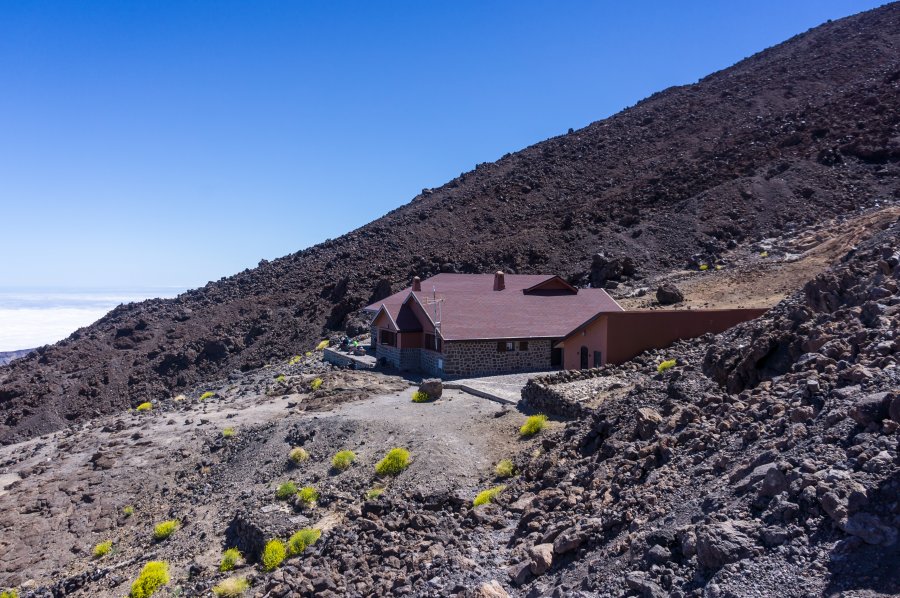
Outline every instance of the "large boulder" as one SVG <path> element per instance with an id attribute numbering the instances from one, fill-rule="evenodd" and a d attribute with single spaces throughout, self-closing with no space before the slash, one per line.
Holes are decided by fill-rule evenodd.
<path id="1" fill-rule="evenodd" d="M 531 573 L 537 576 L 542 574 L 549 570 L 552 565 L 553 559 L 553 544 L 546 543 L 533 546 L 529 551 L 529 556 L 531 560 L 530 565 L 530 569 Z"/>
<path id="2" fill-rule="evenodd" d="M 620 280 L 624 277 L 630 277 L 634 275 L 636 270 L 636 265 L 634 261 L 631 257 L 616 257 L 608 256 L 602 253 L 593 255 L 590 276 L 590 280 L 592 288 L 603 288 L 607 282 Z"/>
<path id="3" fill-rule="evenodd" d="M 654 409 L 647 407 L 642 407 L 637 409 L 636 416 L 636 431 L 641 440 L 648 440 L 654 437 L 656 431 L 662 420 L 661 415 Z"/>
<path id="4" fill-rule="evenodd" d="M 441 397 L 443 388 L 441 379 L 437 378 L 430 378 L 422 380 L 420 384 L 418 390 L 427 394 L 431 400 L 435 400 Z"/>
<path id="5" fill-rule="evenodd" d="M 672 283 L 664 283 L 657 288 L 656 295 L 657 301 L 662 305 L 671 305 L 679 303 L 684 300 L 684 293 Z"/>
<path id="6" fill-rule="evenodd" d="M 717 570 L 726 564 L 751 556 L 754 542 L 746 533 L 738 528 L 734 521 L 725 522 L 702 526 L 697 529 L 696 554 L 699 565 L 709 569 Z"/>

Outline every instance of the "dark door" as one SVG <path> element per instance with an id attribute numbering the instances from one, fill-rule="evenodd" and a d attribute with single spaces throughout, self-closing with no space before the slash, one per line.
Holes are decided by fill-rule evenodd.
<path id="1" fill-rule="evenodd" d="M 551 368 L 560 368 L 563 363 L 563 348 L 552 348 L 551 351 Z"/>
<path id="2" fill-rule="evenodd" d="M 580 352 L 580 369 L 589 369 L 588 357 L 589 353 L 587 347 L 582 346 Z"/>
<path id="3" fill-rule="evenodd" d="M 594 358 L 594 367 L 600 367 L 602 364 L 602 356 L 600 351 L 594 351 L 593 360 Z"/>

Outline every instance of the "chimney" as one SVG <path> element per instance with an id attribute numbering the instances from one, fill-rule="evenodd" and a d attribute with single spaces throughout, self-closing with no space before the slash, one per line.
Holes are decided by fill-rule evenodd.
<path id="1" fill-rule="evenodd" d="M 498 271 L 495 273 L 493 289 L 495 291 L 502 291 L 505 287 L 505 283 L 504 274 L 502 271 Z"/>
<path id="2" fill-rule="evenodd" d="M 412 291 L 416 292 L 421 291 L 421 281 L 420 277 L 416 276 L 413 278 L 412 285 Z"/>

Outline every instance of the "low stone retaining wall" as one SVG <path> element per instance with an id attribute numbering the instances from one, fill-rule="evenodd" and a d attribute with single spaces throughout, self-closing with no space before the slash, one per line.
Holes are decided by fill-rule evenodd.
<path id="1" fill-rule="evenodd" d="M 373 369 L 376 364 L 374 359 L 364 360 L 326 347 L 323 354 L 324 361 L 331 363 L 339 367 L 350 367 L 354 369 Z"/>
<path id="2" fill-rule="evenodd" d="M 522 406 L 547 414 L 570 418 L 584 417 L 591 411 L 579 403 L 567 398 L 555 387 L 562 384 L 599 377 L 605 374 L 606 368 L 600 367 L 582 370 L 566 370 L 545 375 L 537 376 L 528 381 L 522 391 L 522 398 L 520 402 Z"/>

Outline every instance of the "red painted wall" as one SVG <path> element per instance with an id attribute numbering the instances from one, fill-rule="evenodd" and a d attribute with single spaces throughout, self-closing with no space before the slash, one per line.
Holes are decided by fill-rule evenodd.
<path id="1" fill-rule="evenodd" d="M 611 312 L 603 315 L 583 329 L 564 339 L 564 368 L 569 369 L 580 369 L 580 348 L 587 345 L 589 353 L 589 367 L 595 367 L 593 360 L 594 351 L 602 351 L 603 363 L 624 363 L 646 350 L 666 348 L 677 340 L 695 338 L 707 333 L 720 333 L 738 324 L 758 317 L 768 310 L 762 309 L 726 309 L 722 310 L 658 310 Z"/>

